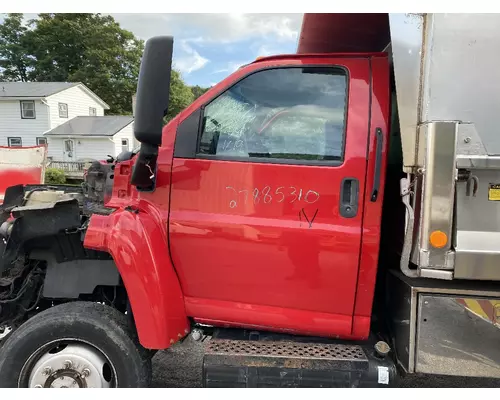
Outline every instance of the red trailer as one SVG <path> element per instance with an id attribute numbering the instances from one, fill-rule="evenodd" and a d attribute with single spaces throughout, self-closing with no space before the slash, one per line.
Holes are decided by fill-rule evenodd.
<path id="1" fill-rule="evenodd" d="M 44 179 L 45 169 L 47 162 L 47 148 L 43 144 L 42 146 L 26 147 L 4 147 L 0 146 L 0 202 L 3 201 L 5 191 L 8 187 L 20 184 L 26 185 L 29 184 L 44 184 Z"/>

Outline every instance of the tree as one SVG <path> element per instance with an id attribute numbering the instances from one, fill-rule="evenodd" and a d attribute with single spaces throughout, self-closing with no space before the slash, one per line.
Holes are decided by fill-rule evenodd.
<path id="1" fill-rule="evenodd" d="M 26 51 L 25 35 L 28 28 L 22 25 L 23 19 L 23 14 L 8 14 L 4 21 L 0 26 L 0 79 L 8 81 L 28 81 L 28 69 L 31 62 Z"/>
<path id="2" fill-rule="evenodd" d="M 23 14 L 9 14 L 0 27 L 0 80 L 51 82 L 82 82 L 112 107 L 106 114 L 130 114 L 132 110 L 132 95 L 136 93 L 141 58 L 145 42 L 136 38 L 132 33 L 121 28 L 112 17 L 99 14 L 46 14 L 38 14 L 38 18 L 28 22 L 28 27 L 23 26 Z M 185 84 L 179 71 L 173 70 L 171 78 L 170 103 L 166 121 L 171 119 L 207 90 L 198 86 L 191 88 Z"/>
<path id="3" fill-rule="evenodd" d="M 107 114 L 117 114 L 132 113 L 132 94 L 136 92 L 137 81 L 144 44 L 130 32 L 121 28 L 113 17 L 99 14 L 39 14 L 38 18 L 29 22 L 29 29 L 22 30 L 16 25 L 23 15 L 9 16 L 2 25 L 2 29 L 7 32 L 7 39 L 19 32 L 19 37 L 10 40 L 20 46 L 19 52 L 30 62 L 26 76 L 6 76 L 6 71 L 13 70 L 12 66 L 2 73 L 7 78 L 42 82 L 53 81 L 82 82 L 101 97 L 111 107 Z M 8 49 L 0 48 L 0 58 L 9 60 L 7 65 L 17 65 L 17 60 Z M 19 67 L 14 71 L 21 71 Z"/>
<path id="4" fill-rule="evenodd" d="M 197 85 L 191 87 L 191 90 L 194 96 L 194 99 L 196 99 L 205 93 L 210 89 L 208 88 L 203 88 Z"/>
<path id="5" fill-rule="evenodd" d="M 193 102 L 195 99 L 190 87 L 186 85 L 182 79 L 180 72 L 174 69 L 172 69 L 170 84 L 170 89 L 169 106 L 167 114 L 165 118 L 165 122 L 169 121 Z"/>

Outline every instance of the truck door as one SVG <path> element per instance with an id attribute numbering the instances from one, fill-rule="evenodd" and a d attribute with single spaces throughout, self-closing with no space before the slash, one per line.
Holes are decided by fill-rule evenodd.
<path id="1" fill-rule="evenodd" d="M 369 58 L 318 58 L 299 59 L 295 58 L 258 62 L 243 68 L 224 82 L 224 87 L 198 107 L 191 108 L 182 116 L 177 132 L 173 162 L 169 226 L 171 256 L 183 288 L 188 315 L 202 321 L 216 321 L 242 326 L 278 327 L 289 330 L 319 332 L 343 335 L 351 332 L 359 264 L 367 154 L 370 86 L 369 75 Z"/>

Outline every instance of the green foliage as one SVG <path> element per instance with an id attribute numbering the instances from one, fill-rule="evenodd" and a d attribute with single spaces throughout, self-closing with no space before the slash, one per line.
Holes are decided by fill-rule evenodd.
<path id="1" fill-rule="evenodd" d="M 65 184 L 66 182 L 66 178 L 64 173 L 65 172 L 61 170 L 56 168 L 47 168 L 45 174 L 45 184 Z"/>
<path id="2" fill-rule="evenodd" d="M 186 108 L 200 96 L 209 90 L 209 88 L 203 88 L 197 85 L 193 86 L 189 86 L 185 84 L 179 71 L 173 69 L 172 72 L 170 84 L 170 90 L 169 109 L 164 121 L 165 124 Z"/>
<path id="3" fill-rule="evenodd" d="M 27 26 L 23 26 L 23 14 L 9 14 L 0 25 L 0 81 L 73 82 L 82 82 L 112 107 L 106 114 L 132 114 L 132 96 L 136 91 L 137 83 L 144 43 L 127 30 L 122 29 L 112 16 L 106 16 L 99 14 L 63 14 L 41 13 L 37 18 L 28 22 Z M 164 122 L 169 121 L 188 106 L 209 89 L 198 86 L 191 87 L 185 84 L 179 71 L 172 70 L 169 109 Z"/>
<path id="4" fill-rule="evenodd" d="M 1 80 L 28 81 L 28 69 L 31 63 L 26 50 L 26 43 L 25 36 L 27 31 L 26 27 L 22 25 L 23 18 L 23 14 L 10 14 L 0 26 L 0 69 L 1 71 L 0 76 Z"/>
<path id="5" fill-rule="evenodd" d="M 169 105 L 168 112 L 164 120 L 165 124 L 173 118 L 192 103 L 195 99 L 190 87 L 186 85 L 182 79 L 180 72 L 174 69 L 172 69 L 170 84 L 170 92 Z"/>
<path id="6" fill-rule="evenodd" d="M 195 100 L 209 90 L 209 88 L 203 88 L 197 85 L 191 87 L 191 90 L 194 96 L 194 98 Z"/>
<path id="7" fill-rule="evenodd" d="M 38 19 L 29 21 L 29 30 L 21 26 L 22 14 L 9 14 L 0 27 L 0 57 L 2 70 L 0 79 L 45 82 L 82 82 L 102 98 L 111 108 L 107 114 L 130 114 L 132 110 L 131 99 L 136 89 L 141 57 L 144 47 L 143 41 L 138 39 L 130 32 L 121 28 L 113 17 L 99 14 L 46 14 L 38 14 Z"/>

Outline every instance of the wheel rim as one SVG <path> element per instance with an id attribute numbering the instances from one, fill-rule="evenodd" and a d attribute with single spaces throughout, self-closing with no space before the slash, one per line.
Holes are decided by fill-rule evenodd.
<path id="1" fill-rule="evenodd" d="M 21 370 L 19 386 L 33 388 L 108 388 L 117 387 L 116 371 L 114 367 L 102 351 L 86 342 L 71 340 L 59 340 L 45 345 L 39 349 L 30 357 Z"/>
<path id="2" fill-rule="evenodd" d="M 8 335 L 12 330 L 10 326 L 0 326 L 0 341 L 4 339 L 4 338 L 8 336 Z"/>

